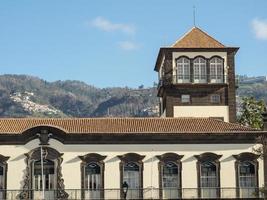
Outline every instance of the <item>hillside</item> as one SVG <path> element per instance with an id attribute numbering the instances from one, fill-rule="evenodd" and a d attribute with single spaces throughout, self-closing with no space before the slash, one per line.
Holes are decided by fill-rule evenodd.
<path id="1" fill-rule="evenodd" d="M 39 78 L 25 75 L 0 75 L 0 117 L 22 117 L 26 116 L 37 117 L 91 117 L 114 116 L 136 116 L 140 117 L 151 116 L 156 116 L 158 113 L 157 109 L 158 102 L 155 88 L 138 89 L 124 88 L 106 88 L 100 89 L 80 81 L 64 81 L 48 82 Z"/>
<path id="2" fill-rule="evenodd" d="M 158 99 L 156 96 L 156 88 L 145 88 L 141 87 L 138 89 L 126 88 L 99 88 L 92 86 L 80 81 L 64 81 L 48 82 L 39 78 L 25 75 L 0 75 L 0 117 L 113 117 L 117 116 L 124 117 L 139 117 L 158 116 Z M 267 84 L 266 79 L 254 77 L 239 76 L 239 87 L 237 91 L 237 102 L 239 106 L 242 97 L 247 96 L 254 96 L 258 99 L 264 99 L 267 103 Z"/>

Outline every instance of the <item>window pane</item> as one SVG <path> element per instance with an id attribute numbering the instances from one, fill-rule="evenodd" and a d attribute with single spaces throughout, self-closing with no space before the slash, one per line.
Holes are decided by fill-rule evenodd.
<path id="1" fill-rule="evenodd" d="M 101 179 L 100 166 L 98 164 L 94 163 L 89 163 L 85 168 L 85 179 L 84 177 L 85 183 L 85 188 L 88 189 L 94 190 L 102 188 L 101 187 Z"/>
<path id="2" fill-rule="evenodd" d="M 40 160 L 33 162 L 33 189 L 37 190 L 41 190 L 42 188 L 43 180 L 44 182 L 44 188 L 47 190 L 54 189 L 55 187 L 55 171 L 54 162 L 50 160 L 43 160 L 43 178 L 42 175 L 42 171 L 41 160 Z"/>
<path id="3" fill-rule="evenodd" d="M 182 57 L 177 60 L 177 79 L 188 80 L 190 79 L 190 63 L 189 59 Z"/>
<path id="4" fill-rule="evenodd" d="M 255 166 L 249 162 L 244 162 L 239 165 L 239 181 L 240 187 L 256 187 L 256 179 Z"/>
<path id="5" fill-rule="evenodd" d="M 200 165 L 200 177 L 201 187 L 217 187 L 217 172 L 216 165 L 210 162 L 205 162 Z"/>
<path id="6" fill-rule="evenodd" d="M 181 95 L 181 102 L 184 103 L 190 103 L 190 95 Z"/>
<path id="7" fill-rule="evenodd" d="M 201 80 L 205 81 L 207 77 L 206 68 L 206 60 L 203 58 L 199 57 L 195 59 L 194 62 L 194 79 L 197 80 Z"/>
<path id="8" fill-rule="evenodd" d="M 139 189 L 140 185 L 139 186 L 140 179 L 139 174 L 140 176 L 139 170 L 139 166 L 136 164 L 132 162 L 128 162 L 130 163 L 126 163 L 124 167 L 123 180 L 124 183 L 125 181 L 128 185 L 128 188 L 131 189 Z"/>
<path id="9" fill-rule="evenodd" d="M 210 61 L 210 77 L 211 79 L 215 79 L 219 80 L 223 79 L 223 60 L 219 58 L 215 57 L 216 58 L 212 58 Z"/>
<path id="10" fill-rule="evenodd" d="M 163 184 L 163 188 L 178 188 L 179 184 L 178 179 L 178 169 L 177 165 L 171 162 L 167 162 L 163 167 L 163 181 L 162 179 Z"/>

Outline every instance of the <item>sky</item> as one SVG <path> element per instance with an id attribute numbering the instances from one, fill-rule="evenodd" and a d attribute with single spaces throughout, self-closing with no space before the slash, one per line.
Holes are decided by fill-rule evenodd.
<path id="1" fill-rule="evenodd" d="M 267 0 L 226 0 L 222 1 L 206 0 L 94 0 L 47 0 L 43 1 L 31 0 L 0 0 L 0 74 L 25 74 L 39 77 L 48 81 L 63 80 L 79 80 L 98 87 L 112 87 L 116 86 L 123 87 L 137 87 L 141 85 L 152 86 L 153 82 L 157 82 L 157 73 L 153 71 L 159 48 L 163 46 L 170 46 L 193 26 L 193 7 L 196 7 L 196 25 L 226 46 L 241 47 L 236 56 L 236 73 L 251 76 L 258 76 L 267 75 Z"/>

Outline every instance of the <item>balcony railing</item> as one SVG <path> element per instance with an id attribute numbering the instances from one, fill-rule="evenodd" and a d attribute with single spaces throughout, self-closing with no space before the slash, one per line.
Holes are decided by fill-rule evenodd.
<path id="1" fill-rule="evenodd" d="M 211 75 L 207 74 L 209 75 L 171 75 L 165 75 L 159 82 L 159 86 L 162 86 L 164 83 L 165 85 L 172 84 L 180 84 L 184 83 L 203 84 L 219 84 L 228 83 L 228 77 L 225 75 Z"/>
<path id="2" fill-rule="evenodd" d="M 163 189 L 161 190 L 157 188 L 146 188 L 142 189 L 129 189 L 127 192 L 126 199 L 258 199 L 263 198 L 262 192 L 260 193 L 258 188 L 204 188 L 200 189 L 196 188 L 184 188 L 180 190 L 176 189 Z M 123 199 L 122 191 L 119 189 L 90 190 L 73 189 L 66 189 L 65 191 L 68 195 L 67 199 L 72 200 L 76 200 L 85 199 L 87 200 L 92 199 L 97 200 L 103 199 L 116 200 Z M 13 200 L 20 199 L 21 190 L 0 190 L 0 199 Z M 45 200 L 53 200 L 58 199 L 57 197 L 58 191 L 54 190 L 45 191 Z M 28 200 L 32 199 L 37 200 L 42 200 L 42 191 L 35 191 L 26 191 L 30 193 L 32 198 L 27 198 Z"/>

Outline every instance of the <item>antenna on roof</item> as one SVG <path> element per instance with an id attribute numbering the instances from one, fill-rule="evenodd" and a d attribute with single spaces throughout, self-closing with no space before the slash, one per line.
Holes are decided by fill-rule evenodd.
<path id="1" fill-rule="evenodd" d="M 194 27 L 196 26 L 196 22 L 195 24 L 196 20 L 195 21 L 196 14 L 196 8 L 197 7 L 193 6 L 193 19 Z"/>

